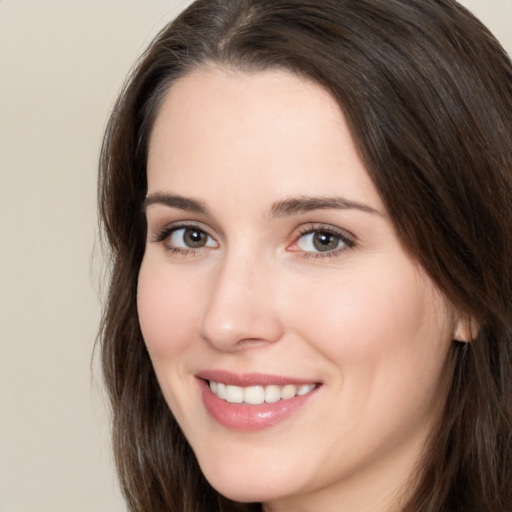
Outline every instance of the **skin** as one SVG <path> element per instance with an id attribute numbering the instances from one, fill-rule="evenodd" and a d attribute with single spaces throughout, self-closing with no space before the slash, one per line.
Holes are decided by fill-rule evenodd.
<path id="1" fill-rule="evenodd" d="M 143 336 L 166 400 L 189 441 L 208 480 L 220 493 L 239 501 L 260 501 L 268 512 L 397 511 L 447 392 L 448 354 L 457 325 L 453 311 L 422 270 L 400 245 L 387 213 L 358 153 L 338 105 L 323 88 L 283 71 L 248 73 L 212 67 L 190 74 L 175 83 L 163 103 L 150 140 L 148 166 L 148 196 L 155 200 L 147 206 L 148 240 L 139 278 L 138 309 Z M 284 421 L 254 433 L 231 430 L 217 423 L 205 410 L 195 374 L 211 368 L 240 373 L 256 372 L 302 379 L 321 384 L 311 399 Z M 276 202 L 312 196 L 325 198 L 342 197 L 350 202 L 351 208 L 329 208 L 271 213 Z M 208 211 L 196 211 L 160 203 L 154 194 L 173 194 L 199 201 Z M 334 250 L 319 251 L 303 231 L 334 231 Z M 203 247 L 191 248 L 180 229 L 189 222 L 205 234 Z M 158 236 L 167 227 L 167 237 Z M 337 232 L 349 240 L 344 244 Z"/>

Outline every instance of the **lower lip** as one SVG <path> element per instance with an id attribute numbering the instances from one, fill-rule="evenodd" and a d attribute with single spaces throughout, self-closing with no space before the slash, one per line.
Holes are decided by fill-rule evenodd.
<path id="1" fill-rule="evenodd" d="M 231 403 L 219 398 L 211 391 L 207 382 L 199 378 L 199 383 L 201 390 L 203 401 L 208 412 L 213 419 L 223 426 L 230 429 L 247 432 L 261 430 L 273 426 L 286 419 L 303 406 L 316 392 L 318 388 L 304 395 L 271 403 L 265 403 L 257 405 L 253 405 L 242 403 Z"/>

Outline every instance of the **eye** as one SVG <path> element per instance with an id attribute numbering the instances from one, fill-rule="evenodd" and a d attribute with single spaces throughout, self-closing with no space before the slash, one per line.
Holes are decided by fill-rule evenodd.
<path id="1" fill-rule="evenodd" d="M 202 230 L 194 227 L 181 227 L 173 230 L 168 237 L 169 245 L 179 248 L 185 248 L 196 249 L 204 247 L 215 247 L 216 245 L 212 238 Z"/>
<path id="2" fill-rule="evenodd" d="M 161 231 L 154 239 L 155 242 L 163 242 L 166 249 L 177 253 L 185 253 L 192 252 L 206 248 L 215 248 L 218 244 L 207 232 L 200 228 L 195 226 L 168 226 Z"/>
<path id="3" fill-rule="evenodd" d="M 354 246 L 354 242 L 349 236 L 330 227 L 313 227 L 301 232 L 301 233 L 289 249 L 289 250 L 302 252 L 309 256 L 333 256 L 346 249 Z"/>

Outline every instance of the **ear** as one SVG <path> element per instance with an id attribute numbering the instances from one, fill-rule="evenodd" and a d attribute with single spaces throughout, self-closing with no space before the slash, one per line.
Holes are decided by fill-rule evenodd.
<path id="1" fill-rule="evenodd" d="M 480 326 L 477 321 L 473 318 L 465 316 L 459 316 L 455 323 L 453 335 L 453 339 L 457 341 L 465 343 L 470 342 L 476 338 L 478 334 Z"/>

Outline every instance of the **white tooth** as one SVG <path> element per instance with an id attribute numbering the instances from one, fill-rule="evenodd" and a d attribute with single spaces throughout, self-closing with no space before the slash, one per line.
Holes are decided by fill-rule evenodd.
<path id="1" fill-rule="evenodd" d="M 269 403 L 273 403 L 279 401 L 281 397 L 281 391 L 278 385 L 269 385 L 265 387 L 264 394 L 264 398 L 265 402 Z"/>
<path id="2" fill-rule="evenodd" d="M 294 397 L 297 393 L 297 387 L 294 385 L 290 384 L 284 386 L 281 391 L 281 398 L 284 399 L 289 399 Z"/>
<path id="3" fill-rule="evenodd" d="M 242 387 L 237 386 L 227 385 L 226 388 L 226 401 L 230 402 L 231 403 L 242 403 L 243 401 L 244 395 L 244 391 Z"/>
<path id="4" fill-rule="evenodd" d="M 214 381 L 210 381 L 209 384 L 210 389 L 215 395 L 217 392 L 218 383 Z"/>
<path id="5" fill-rule="evenodd" d="M 297 391 L 297 395 L 301 396 L 306 394 L 313 390 L 315 386 L 314 384 L 309 384 L 311 385 L 303 385 L 299 387 Z"/>
<path id="6" fill-rule="evenodd" d="M 218 382 L 217 385 L 216 395 L 220 398 L 222 399 L 226 399 L 226 385 L 222 383 Z"/>
<path id="7" fill-rule="evenodd" d="M 251 386 L 243 389 L 243 398 L 244 402 L 255 405 L 262 404 L 265 400 L 266 394 L 262 386 Z"/>

